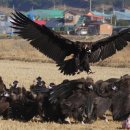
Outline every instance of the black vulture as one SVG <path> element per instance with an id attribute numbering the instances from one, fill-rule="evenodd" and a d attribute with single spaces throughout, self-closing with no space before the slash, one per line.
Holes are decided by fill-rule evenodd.
<path id="1" fill-rule="evenodd" d="M 95 42 L 81 42 L 77 41 L 75 42 L 63 37 L 54 31 L 50 29 L 43 25 L 39 25 L 21 13 L 22 12 L 15 11 L 15 13 L 12 13 L 12 28 L 16 29 L 15 33 L 16 33 L 23 38 L 28 40 L 32 46 L 39 50 L 39 51 L 55 61 L 60 71 L 66 75 L 73 75 L 78 74 L 83 71 L 85 71 L 88 73 L 92 73 L 89 63 L 93 63 L 106 59 L 106 58 L 111 56 L 117 52 L 115 51 L 119 51 L 122 50 L 128 43 L 126 42 L 130 41 L 130 28 L 125 29 L 119 32 L 119 33 L 97 41 Z"/>
<path id="2" fill-rule="evenodd" d="M 95 118 L 93 114 L 94 106 L 94 100 L 95 96 L 94 91 L 94 83 L 93 79 L 88 77 L 87 79 L 81 78 L 82 79 L 70 80 L 65 80 L 60 84 L 58 85 L 51 91 L 49 100 L 50 100 L 51 103 L 59 104 L 61 108 L 62 114 L 66 116 L 67 117 L 72 117 L 77 121 L 83 122 L 84 123 L 89 122 Z"/>
<path id="3" fill-rule="evenodd" d="M 70 96 L 77 91 L 79 92 L 79 90 L 82 90 L 89 93 L 91 89 L 92 90 L 94 89 L 93 86 L 94 88 L 94 83 L 93 79 L 88 77 L 87 79 L 82 78 L 73 80 L 65 80 L 60 84 L 55 87 L 51 93 L 50 101 L 53 102 L 57 102 L 57 100 L 64 99 L 68 98 Z"/>

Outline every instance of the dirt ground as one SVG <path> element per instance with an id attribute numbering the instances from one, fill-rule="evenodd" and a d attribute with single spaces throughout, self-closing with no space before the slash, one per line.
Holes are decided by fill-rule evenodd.
<path id="1" fill-rule="evenodd" d="M 45 81 L 47 86 L 50 82 L 53 82 L 57 84 L 61 82 L 65 79 L 75 79 L 83 77 L 86 78 L 88 75 L 86 73 L 82 73 L 78 75 L 72 76 L 65 76 L 58 71 L 58 69 L 55 64 L 49 63 L 28 62 L 26 62 L 18 61 L 0 60 L 0 74 L 2 77 L 4 81 L 7 86 L 14 80 L 18 80 L 19 81 L 21 86 L 25 86 L 28 90 L 33 81 L 37 76 L 42 76 Z M 39 130 L 66 130 L 114 130 L 121 129 L 121 126 L 122 122 L 118 122 L 112 121 L 111 116 L 109 118 L 109 122 L 107 122 L 99 120 L 95 122 L 92 124 L 88 124 L 84 125 L 80 124 L 73 124 L 67 125 L 52 123 L 43 123 L 31 121 L 26 123 L 18 122 L 20 121 L 4 120 L 0 119 L 0 129 L 3 130 Z M 125 74 L 130 74 L 130 68 L 121 68 L 103 67 L 99 67 L 93 66 L 92 69 L 95 73 L 88 76 L 93 77 L 95 81 L 101 79 L 107 79 L 111 77 L 115 77 L 119 78 L 121 76 Z"/>

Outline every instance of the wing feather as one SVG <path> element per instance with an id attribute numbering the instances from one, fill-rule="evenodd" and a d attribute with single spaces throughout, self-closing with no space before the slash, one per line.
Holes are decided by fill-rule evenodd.
<path id="1" fill-rule="evenodd" d="M 130 42 L 130 28 L 126 29 L 122 31 L 119 32 L 119 33 L 109 37 L 99 40 L 93 43 L 92 44 L 90 48 L 91 48 L 91 54 L 89 58 L 89 61 L 92 63 L 99 62 L 97 61 L 103 60 L 111 56 L 117 52 L 115 51 L 119 51 L 122 50 L 126 45 L 127 47 L 129 40 Z"/>
<path id="2" fill-rule="evenodd" d="M 77 53 L 75 52 L 78 51 L 78 48 L 76 47 L 74 42 L 63 37 L 59 35 L 55 32 L 49 29 L 45 26 L 38 25 L 38 24 L 32 21 L 32 20 L 25 16 L 21 13 L 16 11 L 17 12 L 13 13 L 11 18 L 13 19 L 12 23 L 13 25 L 12 27 L 16 30 L 15 32 L 20 36 L 23 38 L 28 40 L 29 42 L 30 40 L 30 44 L 44 54 L 55 61 L 57 63 L 63 62 L 65 57 L 71 54 Z"/>

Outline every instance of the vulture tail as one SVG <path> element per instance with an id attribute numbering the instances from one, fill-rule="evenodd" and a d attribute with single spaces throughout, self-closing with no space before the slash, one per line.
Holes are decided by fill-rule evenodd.
<path id="1" fill-rule="evenodd" d="M 75 58 L 71 58 L 73 59 L 65 60 L 64 62 L 60 63 L 59 62 L 57 66 L 59 66 L 59 70 L 61 70 L 61 72 L 62 72 L 66 75 L 75 75 L 78 70 L 78 64 Z"/>

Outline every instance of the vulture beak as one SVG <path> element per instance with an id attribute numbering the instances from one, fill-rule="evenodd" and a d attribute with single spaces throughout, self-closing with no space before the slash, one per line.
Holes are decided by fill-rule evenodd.
<path id="1" fill-rule="evenodd" d="M 5 97 L 9 97 L 9 94 L 7 93 L 4 94 Z"/>
<path id="2" fill-rule="evenodd" d="M 117 86 L 113 86 L 112 89 L 112 90 L 116 91 L 117 90 Z"/>
<path id="3" fill-rule="evenodd" d="M 85 45 L 85 49 L 87 49 L 87 47 L 89 46 Z"/>
<path id="4" fill-rule="evenodd" d="M 91 53 L 91 49 L 87 46 L 89 45 L 85 45 L 84 47 L 87 52 L 87 53 Z"/>
<path id="5" fill-rule="evenodd" d="M 49 85 L 48 88 L 51 89 L 52 89 L 52 86 Z"/>
<path id="6" fill-rule="evenodd" d="M 87 49 L 87 53 L 91 53 L 91 52 L 90 48 L 88 51 Z"/>
<path id="7" fill-rule="evenodd" d="M 92 90 L 93 90 L 93 86 L 91 85 L 89 85 L 88 88 Z"/>

